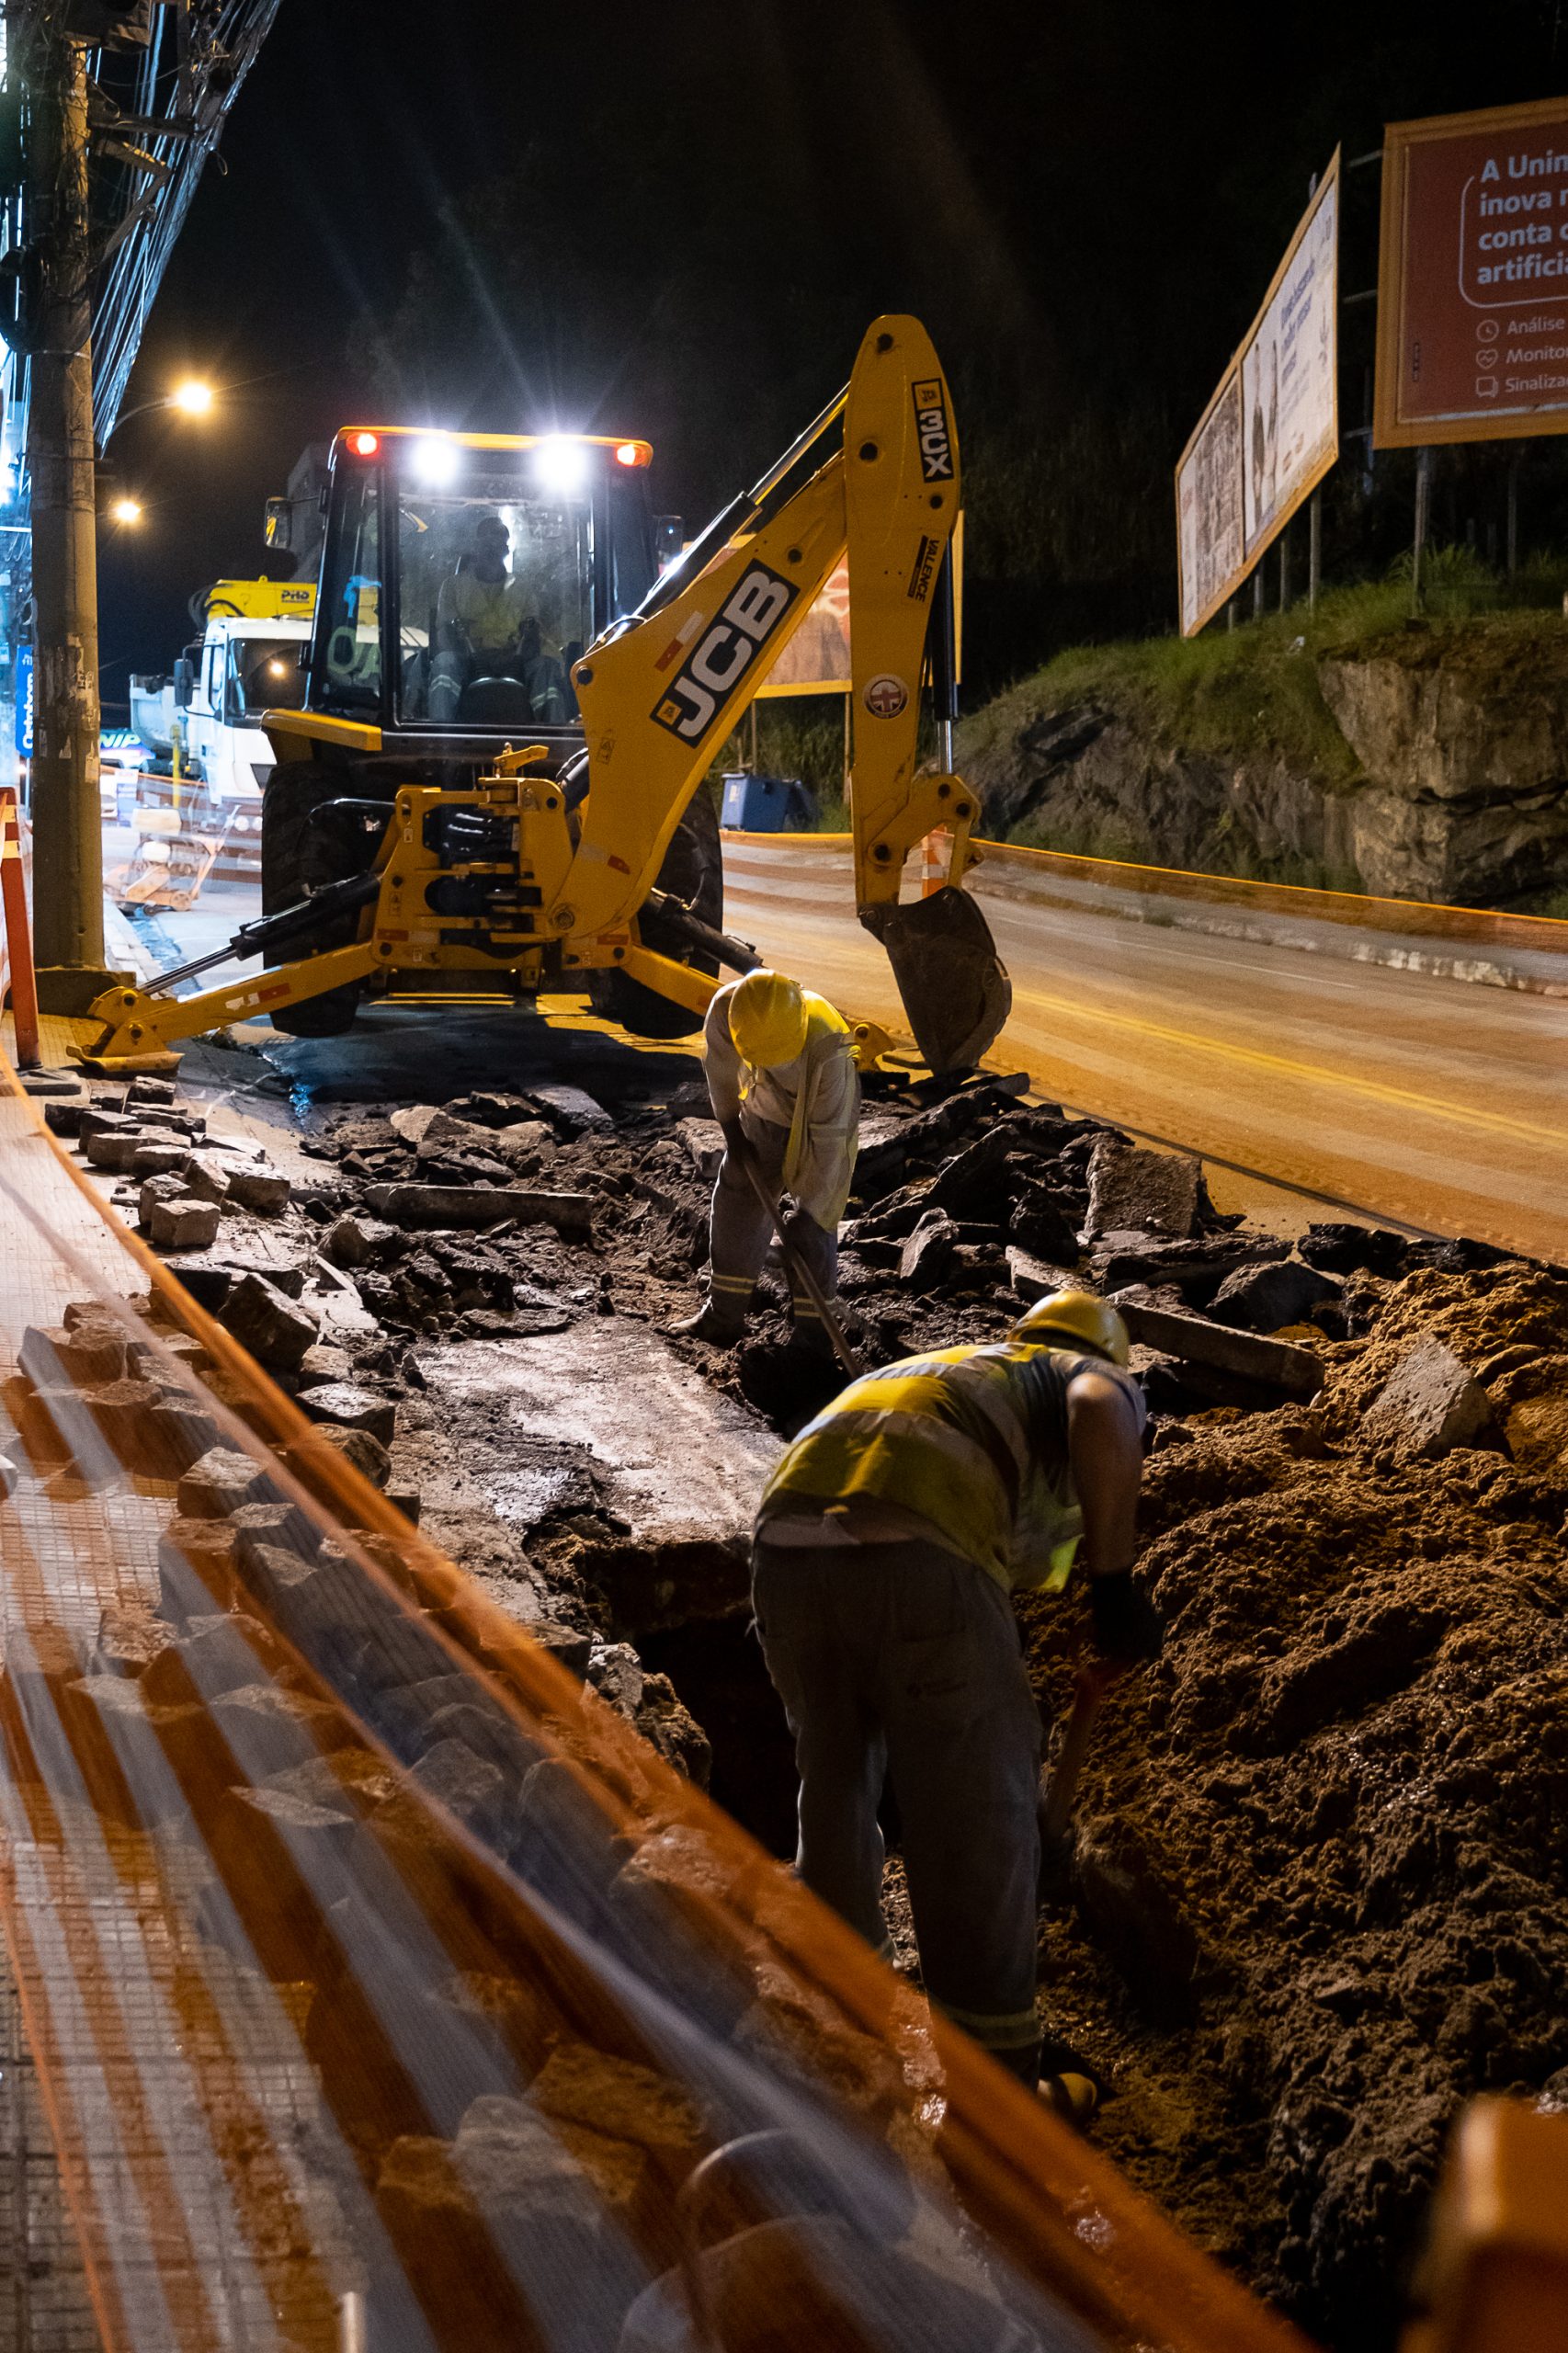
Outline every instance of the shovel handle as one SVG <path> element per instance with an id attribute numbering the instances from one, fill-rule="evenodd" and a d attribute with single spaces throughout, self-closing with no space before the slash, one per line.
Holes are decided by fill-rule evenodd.
<path id="1" fill-rule="evenodd" d="M 820 1319 L 840 1366 L 853 1379 L 858 1379 L 868 1369 L 849 1342 L 843 1326 L 820 1283 L 794 1248 L 786 1231 L 778 1198 L 768 1186 L 748 1146 L 743 1141 L 737 1155 L 752 1188 L 772 1221 L 791 1284 L 809 1298 Z"/>
<path id="2" fill-rule="evenodd" d="M 1107 1692 L 1119 1677 L 1119 1669 L 1096 1663 L 1080 1669 L 1061 1750 L 1040 1800 L 1039 1823 L 1042 1845 L 1048 1847 L 1060 1842 L 1066 1833 L 1093 1724 Z"/>

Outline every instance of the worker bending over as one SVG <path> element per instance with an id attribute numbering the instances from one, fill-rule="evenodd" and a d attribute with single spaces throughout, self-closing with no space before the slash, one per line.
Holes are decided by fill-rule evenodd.
<path id="1" fill-rule="evenodd" d="M 859 1089 L 847 1023 L 827 1001 L 782 973 L 761 969 L 715 992 L 705 1020 L 706 1074 L 710 1103 L 726 1142 L 711 1206 L 710 1292 L 700 1313 L 676 1330 L 724 1346 L 739 1340 L 773 1231 L 772 1219 L 745 1174 L 747 1154 L 773 1194 L 786 1189 L 796 1206 L 784 1216 L 789 1245 L 831 1302 L 836 1290 L 836 1233 L 849 1190 L 858 1143 Z M 791 1285 L 797 1334 L 825 1352 L 830 1345 L 815 1305 Z"/>
<path id="2" fill-rule="evenodd" d="M 1142 1394 L 1127 1370 L 1128 1334 L 1116 1312 L 1091 1295 L 1067 1291 L 1038 1302 L 1000 1344 L 938 1350 L 862 1376 L 805 1428 L 778 1464 L 760 1504 L 754 1555 L 754 1604 L 766 1657 L 797 1743 L 800 1876 L 876 1948 L 889 1949 L 881 1899 L 884 1853 L 877 1810 L 886 1775 L 896 1796 L 914 1922 L 927 1993 L 953 2020 L 1031 2086 L 1039 2080 L 1041 2041 L 1036 2006 L 1040 1726 L 1009 1595 L 1019 1586 L 1064 1586 L 1081 1537 L 1096 1650 L 1127 1665 L 1158 1651 L 1160 1621 L 1131 1577 L 1145 1415 Z"/>

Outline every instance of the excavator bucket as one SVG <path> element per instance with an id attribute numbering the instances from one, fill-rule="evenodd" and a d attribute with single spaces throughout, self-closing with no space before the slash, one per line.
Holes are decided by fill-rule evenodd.
<path id="1" fill-rule="evenodd" d="M 862 907 L 861 919 L 886 951 L 920 1052 L 934 1074 L 976 1066 L 1002 1029 L 1012 1006 L 1011 985 L 984 916 L 975 901 L 960 889 L 949 886 L 908 904 L 883 903 Z"/>

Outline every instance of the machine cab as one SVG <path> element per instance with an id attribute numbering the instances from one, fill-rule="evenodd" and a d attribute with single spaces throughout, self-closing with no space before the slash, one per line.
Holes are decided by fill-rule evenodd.
<path id="1" fill-rule="evenodd" d="M 657 529 L 647 490 L 651 446 L 642 440 L 585 436 L 504 436 L 381 427 L 345 428 L 332 444 L 325 540 L 306 690 L 307 710 L 369 723 L 405 739 L 529 737 L 567 748 L 582 739 L 571 670 L 586 645 L 644 597 L 658 571 Z"/>

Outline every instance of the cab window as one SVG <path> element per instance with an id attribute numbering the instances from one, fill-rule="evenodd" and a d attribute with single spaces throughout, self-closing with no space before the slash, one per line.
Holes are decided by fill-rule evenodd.
<path id="1" fill-rule="evenodd" d="M 229 724 L 256 726 L 266 710 L 300 708 L 303 700 L 304 676 L 299 658 L 304 649 L 299 641 L 289 639 L 244 639 L 232 642 L 223 717 Z"/>
<path id="2" fill-rule="evenodd" d="M 313 643 L 312 683 L 314 700 L 325 707 L 379 708 L 381 689 L 381 481 L 379 468 L 345 457 L 335 467 L 338 489 L 324 560 Z"/>

